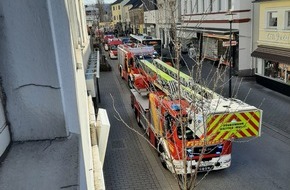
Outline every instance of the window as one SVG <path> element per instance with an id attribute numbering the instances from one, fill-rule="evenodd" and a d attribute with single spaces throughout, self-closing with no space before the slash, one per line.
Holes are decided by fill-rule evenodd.
<path id="1" fill-rule="evenodd" d="M 114 20 L 116 20 L 116 17 L 114 15 Z"/>
<path id="2" fill-rule="evenodd" d="M 286 24 L 286 28 L 288 28 L 289 30 L 290 26 L 290 10 L 288 11 L 286 11 L 286 19 L 285 17 Z"/>
<path id="3" fill-rule="evenodd" d="M 202 0 L 202 13 L 204 13 L 206 9 L 205 8 L 205 2 L 206 1 Z"/>
<path id="4" fill-rule="evenodd" d="M 115 6 L 113 6 L 113 12 L 115 10 Z"/>
<path id="5" fill-rule="evenodd" d="M 184 14 L 187 14 L 187 0 L 185 0 L 184 3 Z"/>
<path id="6" fill-rule="evenodd" d="M 120 9 L 120 4 L 118 7 L 119 11 Z"/>
<path id="7" fill-rule="evenodd" d="M 228 10 L 232 9 L 232 0 L 228 0 Z"/>
<path id="8" fill-rule="evenodd" d="M 209 12 L 212 12 L 213 10 L 213 0 L 210 0 L 209 5 Z"/>
<path id="9" fill-rule="evenodd" d="M 121 20 L 121 15 L 119 15 L 119 20 Z"/>
<path id="10" fill-rule="evenodd" d="M 270 11 L 272 12 L 267 12 L 267 16 L 268 22 L 267 21 L 268 27 L 273 28 L 277 27 L 277 11 Z"/>
<path id="11" fill-rule="evenodd" d="M 192 14 L 194 12 L 193 5 L 193 0 L 190 0 L 190 13 Z"/>
<path id="12" fill-rule="evenodd" d="M 289 84 L 290 82 L 290 66 L 288 64 L 275 62 L 271 61 L 264 60 L 265 65 L 264 70 L 264 75 L 271 78 L 281 81 L 282 81 Z"/>
<path id="13" fill-rule="evenodd" d="M 218 7 L 218 11 L 221 11 L 222 10 L 221 5 L 221 0 L 218 0 L 217 2 L 218 4 L 217 9 Z"/>

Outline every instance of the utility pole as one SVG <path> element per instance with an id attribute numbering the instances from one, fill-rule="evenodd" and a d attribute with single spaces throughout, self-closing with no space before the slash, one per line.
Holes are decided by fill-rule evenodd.
<path id="1" fill-rule="evenodd" d="M 234 13 L 233 15 L 232 11 L 230 11 L 226 14 L 229 18 L 230 29 L 229 42 L 230 42 L 229 45 L 229 57 L 228 55 L 229 63 L 229 93 L 228 97 L 231 98 L 232 96 L 232 68 L 233 64 L 232 66 L 232 61 L 234 58 L 232 56 L 232 26 Z"/>

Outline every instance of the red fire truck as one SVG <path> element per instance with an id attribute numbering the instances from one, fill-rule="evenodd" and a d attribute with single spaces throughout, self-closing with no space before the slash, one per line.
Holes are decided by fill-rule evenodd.
<path id="1" fill-rule="evenodd" d="M 130 88 L 133 88 L 133 81 L 138 78 L 138 81 L 135 82 L 135 86 L 138 90 L 143 91 L 147 91 L 146 88 L 146 84 L 145 87 L 140 78 L 137 77 L 142 76 L 144 76 L 139 73 L 143 71 L 141 67 L 139 67 L 139 60 L 150 60 L 154 58 L 155 58 L 155 51 L 153 47 L 151 46 L 140 45 L 136 46 L 136 44 L 126 45 L 128 44 L 123 44 L 118 46 L 118 50 L 119 72 L 121 77 L 127 81 Z M 138 88 L 143 85 L 144 87 L 142 88 Z"/>
<path id="2" fill-rule="evenodd" d="M 145 60 L 141 60 L 140 65 L 147 74 L 144 79 L 149 78 L 152 80 L 147 82 L 154 86 L 148 94 L 144 96 L 134 89 L 131 89 L 131 105 L 134 110 L 137 122 L 141 126 L 145 129 L 149 137 L 151 144 L 157 149 L 162 165 L 167 168 L 173 173 L 180 174 L 190 174 L 195 172 L 217 170 L 228 168 L 231 164 L 231 157 L 232 143 L 233 139 L 258 136 L 260 135 L 262 114 L 262 110 L 235 99 L 227 99 L 220 96 L 211 95 L 202 96 L 202 94 L 192 90 L 189 86 L 185 86 L 176 82 L 178 81 L 157 67 L 161 68 L 156 60 L 155 65 Z M 210 93 L 209 88 L 206 93 Z M 180 90 L 177 89 L 180 85 Z"/>

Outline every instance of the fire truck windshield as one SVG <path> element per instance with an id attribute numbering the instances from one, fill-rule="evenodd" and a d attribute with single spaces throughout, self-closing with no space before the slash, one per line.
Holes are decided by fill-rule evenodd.
<path id="1" fill-rule="evenodd" d="M 185 129 L 185 134 L 184 138 L 187 140 L 199 139 L 189 127 L 185 127 L 184 125 Z M 181 140 L 182 138 L 182 127 L 178 126 L 180 127 L 177 127 L 177 134 L 179 139 Z"/>
<path id="2" fill-rule="evenodd" d="M 109 48 L 112 50 L 117 50 L 117 46 L 113 45 Z"/>
<path id="3" fill-rule="evenodd" d="M 153 56 L 151 55 L 136 55 L 135 58 L 137 60 L 143 60 L 143 59 L 148 61 L 151 62 L 152 62 L 153 58 Z"/>

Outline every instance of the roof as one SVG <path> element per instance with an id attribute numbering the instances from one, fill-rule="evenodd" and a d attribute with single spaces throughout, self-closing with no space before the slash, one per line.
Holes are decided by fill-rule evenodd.
<path id="1" fill-rule="evenodd" d="M 271 61 L 275 61 L 285 63 L 290 63 L 290 49 L 280 48 L 268 46 L 262 45 L 260 46 L 258 46 L 258 48 L 252 52 L 251 56 L 254 57 L 256 57 Z"/>
<path id="2" fill-rule="evenodd" d="M 124 0 L 117 0 L 110 5 L 113 5 L 118 4 L 122 2 Z"/>
<path id="3" fill-rule="evenodd" d="M 142 0 L 138 0 L 133 4 L 131 5 L 133 5 L 131 9 L 130 10 L 139 8 L 142 6 L 140 5 L 144 5 L 143 4 Z"/>
<path id="4" fill-rule="evenodd" d="M 140 0 L 130 0 L 129 2 L 124 5 L 125 6 L 129 5 L 133 5 L 138 1 Z"/>
<path id="5" fill-rule="evenodd" d="M 157 0 L 143 0 L 144 7 L 144 11 L 157 10 L 158 9 L 157 6 Z"/>
<path id="6" fill-rule="evenodd" d="M 254 0 L 253 3 L 265 2 L 270 1 L 276 1 L 274 0 Z"/>

